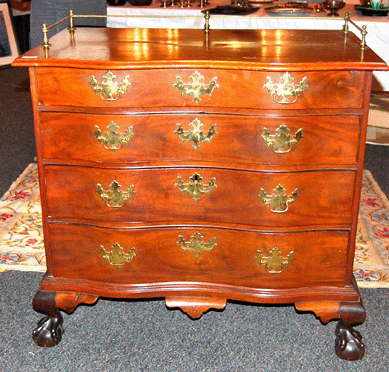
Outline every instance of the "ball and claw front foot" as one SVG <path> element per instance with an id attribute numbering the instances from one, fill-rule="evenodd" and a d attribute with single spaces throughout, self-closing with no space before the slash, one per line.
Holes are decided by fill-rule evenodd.
<path id="1" fill-rule="evenodd" d="M 43 347 L 52 347 L 58 344 L 61 340 L 62 336 L 64 332 L 63 325 L 63 317 L 59 311 L 53 314 L 50 314 L 43 318 L 39 321 L 37 327 L 33 332 L 32 337 L 34 341 L 38 346 Z"/>
<path id="2" fill-rule="evenodd" d="M 336 334 L 335 347 L 336 354 L 342 359 L 350 361 L 357 360 L 361 359 L 364 355 L 365 351 L 365 346 L 362 341 L 362 337 L 360 333 L 351 327 L 352 326 L 339 320 L 335 333 Z"/>

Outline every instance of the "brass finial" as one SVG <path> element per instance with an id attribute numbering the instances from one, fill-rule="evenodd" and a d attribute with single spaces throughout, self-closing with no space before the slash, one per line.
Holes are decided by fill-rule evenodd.
<path id="1" fill-rule="evenodd" d="M 210 12 L 208 11 L 206 11 L 204 16 L 205 22 L 204 30 L 206 34 L 209 33 L 210 29 L 209 21 L 210 19 Z"/>
<path id="2" fill-rule="evenodd" d="M 75 31 L 74 20 L 74 15 L 73 10 L 70 10 L 69 19 L 69 24 L 68 28 L 69 32 L 73 32 Z"/>
<path id="3" fill-rule="evenodd" d="M 360 45 L 361 49 L 365 49 L 366 47 L 366 40 L 367 30 L 367 26 L 365 25 L 362 26 L 362 30 L 361 34 L 362 36 Z"/>
<path id="4" fill-rule="evenodd" d="M 42 29 L 43 36 L 43 40 L 42 45 L 44 49 L 49 49 L 50 46 L 48 36 L 48 30 L 47 25 L 48 24 L 44 23 Z"/>
<path id="5" fill-rule="evenodd" d="M 350 18 L 350 16 L 348 12 L 345 13 L 345 19 L 344 17 L 345 22 L 344 27 L 343 29 L 345 34 L 347 34 L 349 30 L 348 22 Z"/>

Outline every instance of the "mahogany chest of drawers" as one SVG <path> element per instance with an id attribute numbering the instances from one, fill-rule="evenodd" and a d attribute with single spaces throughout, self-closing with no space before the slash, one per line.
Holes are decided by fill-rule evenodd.
<path id="1" fill-rule="evenodd" d="M 336 352 L 343 359 L 360 359 L 365 351 L 360 334 L 351 327 L 364 322 L 365 313 L 352 273 L 356 229 L 372 71 L 388 69 L 386 64 L 369 49 L 361 50 L 359 41 L 354 35 L 336 31 L 294 31 L 276 30 L 250 31 L 214 30 L 205 36 L 202 30 L 122 29 L 77 29 L 75 33 L 65 31 L 52 38 L 50 48 L 37 47 L 14 62 L 16 66 L 29 66 L 33 99 L 47 261 L 47 272 L 33 301 L 34 308 L 45 315 L 32 336 L 39 346 L 55 346 L 63 336 L 61 310 L 72 312 L 79 303 L 94 303 L 99 297 L 134 298 L 164 297 L 169 308 L 179 307 L 195 319 L 211 308 L 223 309 L 228 299 L 259 303 L 294 303 L 297 309 L 314 312 L 324 323 L 338 318 Z"/>

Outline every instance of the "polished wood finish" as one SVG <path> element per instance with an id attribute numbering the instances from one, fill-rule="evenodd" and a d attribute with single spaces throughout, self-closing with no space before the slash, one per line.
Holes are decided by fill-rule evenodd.
<path id="1" fill-rule="evenodd" d="M 364 347 L 360 335 L 352 327 L 364 321 L 365 313 L 352 273 L 372 70 L 388 70 L 385 63 L 369 49 L 361 51 L 358 38 L 340 31 L 232 30 L 214 30 L 206 37 L 202 30 L 120 29 L 78 29 L 73 36 L 64 31 L 53 38 L 49 50 L 38 47 L 17 59 L 14 65 L 30 67 L 47 262 L 47 272 L 34 299 L 34 309 L 47 315 L 34 332 L 34 340 L 41 346 L 53 346 L 59 342 L 63 331 L 60 309 L 71 313 L 79 303 L 93 304 L 99 296 L 123 298 L 164 298 L 169 308 L 179 307 L 195 319 L 211 308 L 224 309 L 227 300 L 272 304 L 294 303 L 299 311 L 313 311 L 324 323 L 339 318 L 335 351 L 342 359 L 353 360 L 363 357 Z M 265 86 L 269 81 L 280 85 L 288 72 L 294 85 L 306 80 L 307 85 L 291 104 L 277 103 Z M 127 88 L 116 101 L 93 92 L 92 85 L 100 84 L 108 69 L 116 76 L 110 86 L 124 82 Z M 204 90 L 197 98 L 176 88 L 180 78 L 186 85 L 198 73 Z M 104 199 L 113 180 L 120 184 L 118 195 L 129 191 L 132 197 L 114 206 Z M 117 138 L 127 132 L 132 134 L 115 149 L 105 148 L 100 134 Z M 275 151 L 265 141 L 279 132 L 282 125 L 287 127 Z M 180 190 L 179 180 L 186 184 L 196 181 L 198 196 Z M 285 190 L 278 199 L 286 199 L 276 208 L 275 188 L 282 186 Z M 178 135 L 193 129 L 195 138 L 188 141 Z M 104 133 L 113 121 L 118 133 Z M 190 124 L 197 120 L 203 125 L 196 129 Z M 207 93 L 206 87 L 212 80 L 215 87 Z M 294 91 L 290 85 L 284 92 Z"/>
<path id="2" fill-rule="evenodd" d="M 13 65 L 43 67 L 67 67 L 107 69 L 161 69 L 170 70 L 175 67 L 206 68 L 227 68 L 231 70 L 285 71 L 356 71 L 387 70 L 386 63 L 370 49 L 360 50 L 360 40 L 351 32 L 347 35 L 337 30 L 212 30 L 209 35 L 208 43 L 203 30 L 173 29 L 138 29 L 108 28 L 102 29 L 78 28 L 73 36 L 65 31 L 50 39 L 50 49 L 47 53 L 39 46 L 33 49 L 17 60 Z M 148 81 L 152 86 L 156 81 Z"/>
<path id="3" fill-rule="evenodd" d="M 302 94 L 292 107 L 276 103 L 263 86 L 269 76 L 273 82 L 279 82 L 284 72 L 272 72 L 211 69 L 201 69 L 195 70 L 204 77 L 204 83 L 208 84 L 215 76 L 218 86 L 210 95 L 201 96 L 201 100 L 197 105 L 192 96 L 183 98 L 178 90 L 174 86 L 179 75 L 184 83 L 188 82 L 195 71 L 182 69 L 161 70 L 157 69 L 146 69 L 131 72 L 129 80 L 131 85 L 121 99 L 114 101 L 101 100 L 100 96 L 95 94 L 89 84 L 93 75 L 101 83 L 105 71 L 84 69 L 78 72 L 70 68 L 59 71 L 54 68 L 42 68 L 37 71 L 38 81 L 43 82 L 37 86 L 40 100 L 42 106 L 55 106 L 59 103 L 52 94 L 53 90 L 62 97 L 61 106 L 76 106 L 79 110 L 85 107 L 114 108 L 134 108 L 143 107 L 147 108 L 186 107 L 196 108 L 211 107 L 245 108 L 266 110 L 273 109 L 302 109 L 314 107 L 318 109 L 327 108 L 361 108 L 363 94 L 358 87 L 364 82 L 364 72 L 337 71 L 313 72 L 309 71 L 297 72 L 293 74 L 295 83 L 299 83 L 305 76 L 309 82 L 308 94 Z M 119 83 L 128 75 L 128 71 L 111 70 L 116 77 L 115 81 Z M 246 95 L 250 91 L 255 91 L 256 95 Z M 73 84 L 69 90 L 69 82 Z M 148 82 L 153 82 L 149 87 Z"/>
<path id="4" fill-rule="evenodd" d="M 302 226 L 307 227 L 316 226 L 350 227 L 352 214 L 351 207 L 353 197 L 350 193 L 355 181 L 355 172 L 332 171 L 287 173 L 267 172 L 250 172 L 212 168 L 190 168 L 114 169 L 79 167 L 49 166 L 45 171 L 47 188 L 49 219 L 53 221 L 68 221 L 81 220 L 95 223 L 109 221 L 116 223 L 165 223 L 174 224 L 178 221 L 185 224 L 196 224 L 209 223 L 259 229 L 275 227 L 286 229 L 290 227 Z M 259 197 L 262 188 L 270 195 L 275 194 L 274 190 L 278 184 L 282 185 L 289 196 L 298 187 L 298 196 L 295 202 L 289 206 L 287 212 L 280 214 L 272 212 Z M 106 190 L 115 179 L 122 186 L 121 190 L 125 191 L 133 184 L 135 193 L 121 208 L 109 208 L 96 191 L 98 183 Z M 180 177 L 187 183 L 191 182 L 190 177 L 196 173 L 200 174 L 206 186 L 215 177 L 216 187 L 206 194 L 200 196 L 196 202 L 191 194 L 181 192 L 175 185 Z M 326 180 L 325 186 L 322 177 Z"/>
<path id="5" fill-rule="evenodd" d="M 217 114 L 207 115 L 203 113 L 174 115 L 168 113 L 152 115 L 145 113 L 121 115 L 71 114 L 65 112 L 41 113 L 42 139 L 45 143 L 55 143 L 57 146 L 48 146 L 43 148 L 44 161 L 51 164 L 81 164 L 95 166 L 100 163 L 112 167 L 133 165 L 140 166 L 162 166 L 172 162 L 185 165 L 189 163 L 203 164 L 211 162 L 220 166 L 231 164 L 244 169 L 300 167 L 306 169 L 310 167 L 355 168 L 357 160 L 359 119 L 357 115 L 342 116 L 342 125 L 338 125 L 340 119 L 334 115 L 309 115 L 305 116 L 279 115 L 271 117 L 263 113 L 259 115 L 245 115 Z M 274 135 L 282 124 L 286 125 L 290 130 L 289 134 L 293 137 L 300 128 L 304 137 L 291 151 L 280 156 L 267 146 L 262 136 L 266 127 Z M 132 127 L 133 136 L 120 150 L 112 151 L 105 149 L 92 134 L 97 124 L 103 134 L 107 131 L 107 127 L 112 121 L 119 127 L 119 131 L 122 135 L 128 127 Z M 180 124 L 185 132 L 193 128 L 189 125 L 198 118 L 203 125 L 205 135 L 213 124 L 217 132 L 209 142 L 200 143 L 198 149 L 194 150 L 192 141 L 183 143 L 175 132 Z"/>
<path id="6" fill-rule="evenodd" d="M 181 308 L 189 317 L 193 319 L 197 319 L 201 317 L 203 313 L 204 313 L 210 309 L 214 309 L 223 310 L 226 305 L 226 299 L 210 298 L 201 298 L 191 297 L 187 298 L 183 297 L 166 297 L 165 301 L 167 308 Z"/>
<path id="7" fill-rule="evenodd" d="M 104 228 L 51 224 L 50 229 L 52 244 L 53 269 L 55 277 L 87 280 L 92 282 L 135 285 L 139 283 L 176 282 L 194 282 L 215 283 L 233 286 L 274 289 L 322 286 L 344 286 L 345 268 L 344 263 L 347 257 L 348 235 L 347 231 L 322 231 L 279 233 L 262 233 L 201 227 L 191 228 L 145 228 L 108 230 Z M 271 275 L 255 259 L 260 249 L 265 257 L 276 245 L 285 257 L 293 250 L 295 258 L 280 274 Z M 126 253 L 134 246 L 136 255 L 133 260 L 117 269 L 97 254 L 102 244 L 108 252 L 117 241 Z M 207 243 L 214 236 L 217 244 L 211 251 L 202 253 L 197 259 L 191 251 L 184 251 L 177 243 L 181 234 L 188 242 L 191 236 L 199 230 Z M 331 272 L 323 278 L 323 272 Z"/>

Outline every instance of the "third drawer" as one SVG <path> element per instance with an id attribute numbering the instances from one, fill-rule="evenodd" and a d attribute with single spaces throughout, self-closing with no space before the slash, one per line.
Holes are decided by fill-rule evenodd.
<path id="1" fill-rule="evenodd" d="M 277 227 L 300 226 L 347 225 L 351 224 L 355 171 L 323 171 L 278 173 L 245 171 L 211 168 L 175 168 L 111 169 L 65 166 L 45 166 L 45 172 L 48 200 L 48 215 L 51 220 L 73 219 L 99 222 L 134 223 L 217 223 L 233 226 Z"/>

